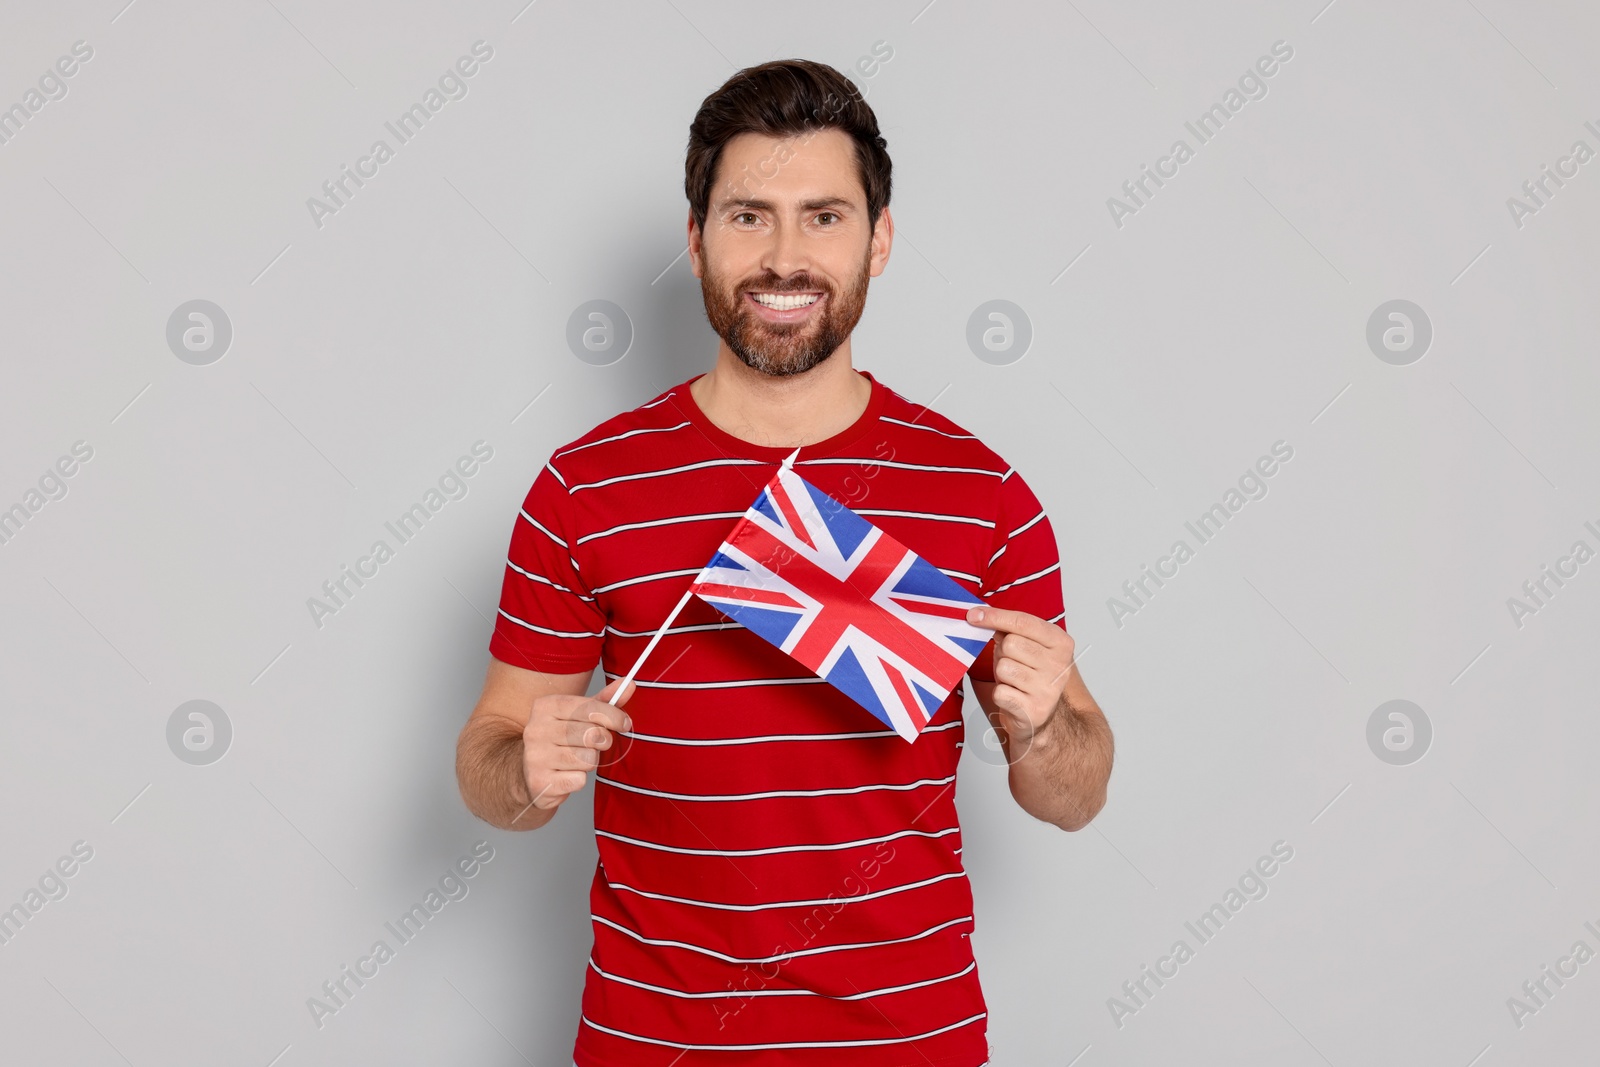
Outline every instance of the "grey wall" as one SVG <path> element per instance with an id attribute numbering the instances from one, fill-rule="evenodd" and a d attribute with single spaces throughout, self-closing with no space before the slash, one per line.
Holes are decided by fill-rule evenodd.
<path id="1" fill-rule="evenodd" d="M 1552 1064 L 1592 1056 L 1600 985 L 1596 658 L 1600 531 L 1596 270 L 1600 129 L 1593 7 L 1480 0 L 993 5 L 950 0 L 784 7 L 682 0 L 320 4 L 101 2 L 4 5 L 0 107 L 19 102 L 78 40 L 94 51 L 0 148 L 0 504 L 28 515 L 0 548 L 0 907 L 39 905 L 0 950 L 0 1059 L 77 1064 L 567 1063 L 588 943 L 589 793 L 534 836 L 494 832 L 465 813 L 455 790 L 452 744 L 479 688 L 510 526 L 523 493 L 553 447 L 709 365 L 713 347 L 683 250 L 682 146 L 693 108 L 736 66 L 797 54 L 848 67 L 877 50 L 891 58 L 856 71 L 892 146 L 899 239 L 855 340 L 858 364 L 978 433 L 1024 472 L 1052 513 L 1083 673 L 1117 729 L 1117 765 L 1104 814 L 1073 836 L 1032 821 L 1008 799 L 1003 769 L 969 746 L 960 788 L 995 1064 Z M 494 850 L 456 899 L 320 1027 L 306 1003 L 481 840 Z M 307 604 L 479 440 L 494 456 L 338 612 L 315 619 Z M 374 143 L 477 40 L 494 54 L 337 212 L 315 219 L 306 202 Z M 569 315 L 597 298 L 624 308 L 633 336 L 623 359 L 580 361 L 565 341 Z M 1187 128 L 1280 41 L 1293 51 L 1223 125 L 1205 144 Z M 1181 138 L 1193 152 L 1158 189 L 1107 205 Z M 1010 350 L 972 349 L 993 299 L 1014 303 Z M 1193 954 L 1137 1001 L 1122 991 L 1182 939 Z M 1193 555 L 1137 600 L 1121 591 L 1183 540 Z M 210 348 L 180 343 L 195 299 L 214 303 Z M 1293 457 L 1233 498 L 1226 495 L 1278 441 Z M 1548 965 L 1577 972 L 1536 1001 L 1521 990 Z M 1205 544 L 1184 525 L 1220 502 L 1229 518 Z M 1228 922 L 1204 944 L 1185 925 L 1219 902 Z M 1547 565 L 1577 572 L 1532 600 L 1521 588 Z M 212 734 L 181 739 L 194 700 L 211 701 Z M 1532 200 L 1521 189 L 1547 166 L 1577 172 Z M 1281 841 L 1271 878 L 1243 877 Z"/>

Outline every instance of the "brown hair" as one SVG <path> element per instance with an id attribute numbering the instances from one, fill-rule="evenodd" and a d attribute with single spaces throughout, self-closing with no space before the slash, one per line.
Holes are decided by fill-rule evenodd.
<path id="1" fill-rule="evenodd" d="M 690 127 L 685 169 L 685 190 L 697 227 L 704 226 L 721 149 L 731 140 L 742 133 L 757 133 L 772 137 L 784 137 L 838 128 L 852 138 L 867 205 L 869 225 L 874 225 L 891 197 L 891 162 L 874 113 L 853 83 L 830 65 L 790 58 L 740 70 L 704 100 Z"/>

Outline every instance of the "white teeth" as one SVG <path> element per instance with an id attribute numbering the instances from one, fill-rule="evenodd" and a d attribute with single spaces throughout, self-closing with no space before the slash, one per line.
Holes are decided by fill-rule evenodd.
<path id="1" fill-rule="evenodd" d="M 752 293 L 753 298 L 763 306 L 775 310 L 791 310 L 811 305 L 819 299 L 818 295 L 810 294 L 798 294 L 794 295 L 784 294 Z"/>

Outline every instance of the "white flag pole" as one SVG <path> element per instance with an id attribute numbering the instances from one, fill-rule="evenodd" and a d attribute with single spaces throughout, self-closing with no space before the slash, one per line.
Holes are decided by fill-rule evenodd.
<path id="1" fill-rule="evenodd" d="M 643 651 L 625 676 L 608 702 L 614 705 L 629 683 L 633 682 L 645 660 L 668 628 L 693 594 L 692 586 L 685 592 L 661 626 L 653 635 Z M 801 449 L 797 448 L 781 462 L 782 469 L 791 469 Z"/>
<path id="2" fill-rule="evenodd" d="M 661 626 L 653 635 L 643 651 L 625 676 L 608 702 L 616 706 L 617 700 L 635 678 L 645 660 L 693 594 L 692 585 L 683 595 Z"/>

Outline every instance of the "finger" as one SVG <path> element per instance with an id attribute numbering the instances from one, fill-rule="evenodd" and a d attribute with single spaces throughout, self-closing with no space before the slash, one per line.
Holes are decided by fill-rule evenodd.
<path id="1" fill-rule="evenodd" d="M 632 721 L 627 711 L 596 698 L 589 700 L 583 710 L 584 714 L 580 719 L 616 731 L 626 731 L 631 729 Z"/>
<path id="2" fill-rule="evenodd" d="M 1026 695 L 1021 689 L 1009 683 L 998 681 L 991 692 L 991 701 L 996 707 L 1017 717 L 1025 718 L 1026 704 Z"/>
<path id="3" fill-rule="evenodd" d="M 552 717 L 555 721 L 575 722 L 585 724 L 598 724 L 612 730 L 625 730 L 631 727 L 631 717 L 622 709 L 606 703 L 598 694 L 594 697 L 570 697 L 563 700 Z"/>
<path id="4" fill-rule="evenodd" d="M 582 720 L 564 720 L 555 724 L 556 730 L 553 739 L 556 745 L 573 748 L 606 751 L 615 744 L 613 732 L 598 724 Z"/>
<path id="5" fill-rule="evenodd" d="M 558 806 L 570 795 L 583 788 L 587 781 L 587 774 L 581 771 L 562 771 L 550 775 L 543 786 L 535 792 L 532 806 L 545 811 Z"/>
<path id="6" fill-rule="evenodd" d="M 1054 661 L 1049 648 L 1038 641 L 1024 635 L 1015 633 L 1000 633 L 995 640 L 995 656 L 997 663 L 1001 658 L 1014 660 L 1031 667 L 1042 668 L 1049 666 Z"/>
<path id="7" fill-rule="evenodd" d="M 611 681 L 597 693 L 595 699 L 605 702 L 614 706 L 621 706 L 629 700 L 637 689 L 637 685 L 633 681 L 628 682 L 627 689 L 621 696 L 614 700 L 612 698 L 616 692 L 623 679 L 619 678 Z"/>
<path id="8" fill-rule="evenodd" d="M 967 621 L 972 625 L 1004 632 L 1016 633 L 1030 637 L 1043 643 L 1049 639 L 1050 625 L 1037 616 L 1025 612 L 986 605 L 979 605 L 968 610 Z"/>
<path id="9" fill-rule="evenodd" d="M 554 746 L 541 760 L 541 769 L 547 771 L 585 771 L 597 767 L 601 759 L 601 753 L 592 747 Z"/>
<path id="10" fill-rule="evenodd" d="M 996 660 L 995 677 L 997 682 L 1005 683 L 1006 687 L 1016 692 L 1029 693 L 1043 692 L 1047 688 L 1044 680 L 1046 676 L 1045 672 L 1037 668 L 1009 659 Z"/>

